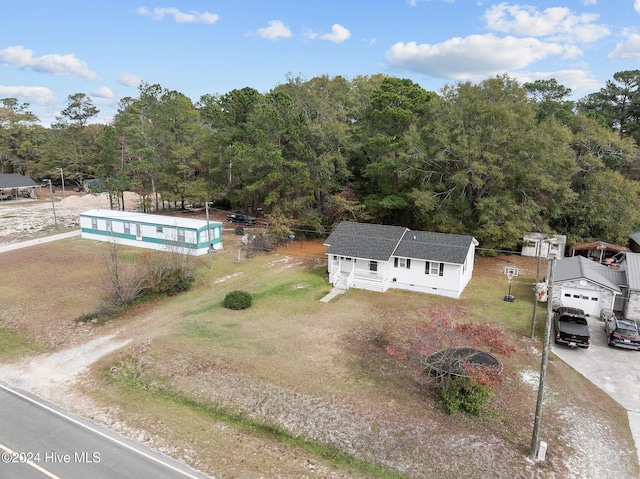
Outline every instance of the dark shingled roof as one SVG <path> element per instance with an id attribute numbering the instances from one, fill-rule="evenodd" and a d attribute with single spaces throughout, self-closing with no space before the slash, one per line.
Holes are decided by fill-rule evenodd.
<path id="1" fill-rule="evenodd" d="M 329 246 L 327 254 L 382 261 L 388 261 L 393 256 L 457 264 L 463 264 L 471 245 L 477 243 L 473 237 L 449 234 L 413 231 L 403 227 L 349 222 L 341 222 L 324 243 Z"/>
<path id="2" fill-rule="evenodd" d="M 19 174 L 0 174 L 0 189 L 31 187 L 38 186 L 33 180 L 23 175 Z"/>
<path id="3" fill-rule="evenodd" d="M 399 244 L 394 254 L 394 256 L 455 264 L 463 264 L 467 256 L 470 247 L 475 240 L 470 236 L 417 231 L 408 231 Z"/>
<path id="4" fill-rule="evenodd" d="M 324 243 L 329 246 L 327 254 L 383 261 L 389 260 L 402 237 L 408 229 L 403 227 L 349 222 L 340 223 Z"/>

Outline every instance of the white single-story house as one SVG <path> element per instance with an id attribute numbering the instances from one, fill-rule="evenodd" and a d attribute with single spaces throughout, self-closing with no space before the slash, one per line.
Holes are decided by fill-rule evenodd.
<path id="1" fill-rule="evenodd" d="M 528 234 L 523 237 L 523 242 L 521 254 L 528 257 L 555 258 L 559 259 L 565 257 L 565 252 L 567 240 L 566 235 L 548 235 L 533 232 Z"/>
<path id="2" fill-rule="evenodd" d="M 210 249 L 217 250 L 222 249 L 222 223 L 210 221 L 125 211 L 97 209 L 93 209 L 80 214 L 81 235 L 84 238 L 158 250 L 176 252 L 198 256 L 208 253 Z"/>
<path id="3" fill-rule="evenodd" d="M 390 288 L 394 288 L 458 298 L 472 277 L 477 241 L 471 236 L 414 231 L 404 227 L 350 222 L 345 221 L 339 224 L 325 242 L 327 246 L 329 281 L 333 286 L 339 289 L 357 288 L 383 292 Z"/>
<path id="4" fill-rule="evenodd" d="M 557 260 L 555 268 L 551 299 L 554 305 L 559 305 L 578 308 L 584 310 L 587 315 L 594 316 L 599 316 L 602 310 L 621 311 L 623 308 L 627 281 L 625 272 L 620 268 L 614 269 L 582 256 L 575 256 Z"/>

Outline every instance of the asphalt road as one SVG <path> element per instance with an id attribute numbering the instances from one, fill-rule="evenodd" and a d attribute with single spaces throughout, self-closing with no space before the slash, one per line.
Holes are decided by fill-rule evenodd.
<path id="1" fill-rule="evenodd" d="M 624 407 L 627 411 L 630 428 L 634 438 L 639 461 L 640 461 L 640 352 L 616 347 L 608 347 L 604 328 L 604 323 L 597 318 L 588 318 L 592 340 L 589 349 L 574 349 L 566 346 L 554 344 L 552 338 L 552 349 L 555 354 L 597 386 L 603 390 L 614 400 Z"/>
<path id="2" fill-rule="evenodd" d="M 63 479 L 131 479 L 205 479 L 209 477 L 182 464 L 112 432 L 87 420 L 70 414 L 28 393 L 16 390 L 0 383 L 0 478 L 5 479 Z"/>

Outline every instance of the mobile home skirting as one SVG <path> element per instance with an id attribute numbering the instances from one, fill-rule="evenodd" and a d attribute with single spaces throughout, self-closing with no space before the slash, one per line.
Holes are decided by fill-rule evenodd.
<path id="1" fill-rule="evenodd" d="M 81 233 L 83 238 L 164 251 L 168 251 L 199 256 L 208 253 L 210 249 L 217 250 L 222 249 L 222 223 L 219 222 L 167 216 L 125 211 L 96 209 L 84 212 L 80 214 Z"/>

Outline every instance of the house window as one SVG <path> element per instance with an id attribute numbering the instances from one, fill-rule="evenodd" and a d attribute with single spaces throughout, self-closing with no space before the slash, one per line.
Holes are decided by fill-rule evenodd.
<path id="1" fill-rule="evenodd" d="M 125 234 L 129 235 L 130 233 L 130 223 L 125 223 L 127 222 L 123 223 L 124 231 Z"/>
<path id="2" fill-rule="evenodd" d="M 185 241 L 185 231 L 182 229 L 178 229 L 177 232 L 177 237 L 178 241 L 183 242 Z"/>
<path id="3" fill-rule="evenodd" d="M 378 268 L 378 262 L 376 261 L 370 261 L 369 264 L 369 270 L 372 272 L 377 272 Z"/>
<path id="4" fill-rule="evenodd" d="M 404 258 L 394 258 L 394 267 L 397 268 L 403 268 L 410 269 L 410 259 Z"/>
<path id="5" fill-rule="evenodd" d="M 444 263 L 436 262 L 429 262 L 427 261 L 425 265 L 425 274 L 432 275 L 443 276 L 444 270 Z"/>
<path id="6" fill-rule="evenodd" d="M 106 230 L 110 232 L 114 231 L 113 230 L 112 226 L 112 222 L 111 220 L 107 220 L 106 223 Z"/>
<path id="7" fill-rule="evenodd" d="M 156 226 L 156 233 L 163 233 L 163 227 L 161 226 Z"/>
<path id="8" fill-rule="evenodd" d="M 91 218 L 91 225 L 92 229 L 97 229 L 97 218 Z"/>

